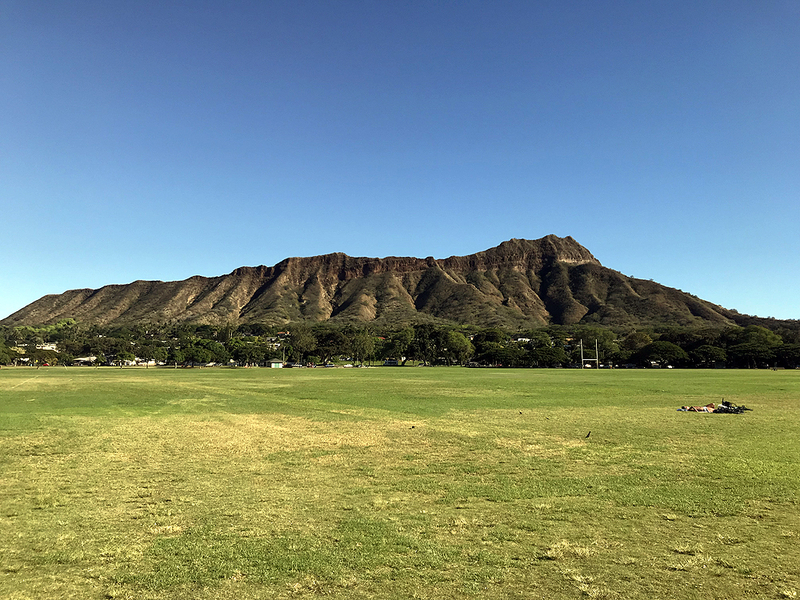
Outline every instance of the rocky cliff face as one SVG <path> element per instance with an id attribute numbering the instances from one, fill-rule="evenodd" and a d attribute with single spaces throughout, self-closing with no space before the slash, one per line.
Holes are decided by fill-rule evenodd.
<path id="1" fill-rule="evenodd" d="M 433 259 L 395 257 L 379 258 L 355 258 L 339 253 L 306 258 L 288 258 L 274 266 L 242 267 L 227 275 L 209 278 L 196 276 L 180 282 L 139 281 L 124 285 L 111 285 L 95 290 L 74 290 L 41 298 L 2 321 L 3 325 L 46 324 L 67 318 L 101 324 L 185 321 L 208 324 L 261 322 L 278 323 L 301 320 L 372 321 L 383 323 L 404 323 L 431 317 L 462 323 L 519 327 L 590 322 L 608 325 L 668 323 L 683 324 L 728 323 L 732 316 L 729 311 L 679 291 L 650 282 L 630 278 L 602 266 L 589 251 L 572 239 L 550 235 L 538 240 L 512 239 L 491 249 L 468 256 Z"/>

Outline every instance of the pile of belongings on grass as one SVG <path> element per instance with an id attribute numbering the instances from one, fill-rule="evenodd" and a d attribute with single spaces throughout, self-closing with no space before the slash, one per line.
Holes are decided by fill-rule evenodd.
<path id="1" fill-rule="evenodd" d="M 723 399 L 719 405 L 712 403 L 702 406 L 683 406 L 677 411 L 714 413 L 727 414 L 741 414 L 747 411 L 753 411 L 751 409 L 728 402 Z"/>

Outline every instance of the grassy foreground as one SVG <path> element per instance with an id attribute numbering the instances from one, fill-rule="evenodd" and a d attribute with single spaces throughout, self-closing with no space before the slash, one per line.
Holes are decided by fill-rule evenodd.
<path id="1" fill-rule="evenodd" d="M 800 588 L 800 371 L 618 371 L 433 369 L 397 368 L 308 370 L 216 369 L 4 368 L 0 370 L 0 598 L 57 598 L 386 598 L 796 598 Z M 723 398 L 755 409 L 743 415 L 715 415 L 675 412 L 680 405 L 716 402 Z"/>

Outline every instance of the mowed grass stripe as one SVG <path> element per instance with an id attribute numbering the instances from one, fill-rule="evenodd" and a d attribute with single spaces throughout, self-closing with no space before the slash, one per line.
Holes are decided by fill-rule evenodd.
<path id="1" fill-rule="evenodd" d="M 789 372 L 495 370 L 390 368 L 338 370 L 118 369 L 72 369 L 0 370 L 0 597 L 246 598 L 315 596 L 381 598 L 406 597 L 631 597 L 790 597 L 798 591 L 799 373 Z M 755 409 L 743 416 L 676 413 L 681 404 L 705 404 L 723 397 Z"/>

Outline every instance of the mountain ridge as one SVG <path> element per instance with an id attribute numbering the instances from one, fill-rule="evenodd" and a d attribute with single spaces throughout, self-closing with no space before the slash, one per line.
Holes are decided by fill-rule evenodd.
<path id="1" fill-rule="evenodd" d="M 388 256 L 384 258 L 352 257 L 340 252 L 310 257 L 289 257 L 272 266 L 239 267 L 228 274 L 213 277 L 193 276 L 181 281 L 137 281 L 47 295 L 0 321 L 2 325 L 43 325 L 69 318 L 102 326 L 138 322 L 189 322 L 203 324 L 284 323 L 294 321 L 355 321 L 401 323 L 430 319 L 485 326 L 526 327 L 554 324 L 598 323 L 603 325 L 704 324 L 733 324 L 738 313 L 654 282 L 629 277 L 603 266 L 590 252 L 571 237 L 548 236 L 535 240 L 511 239 L 489 249 L 465 256 L 452 256 L 443 259 Z"/>

